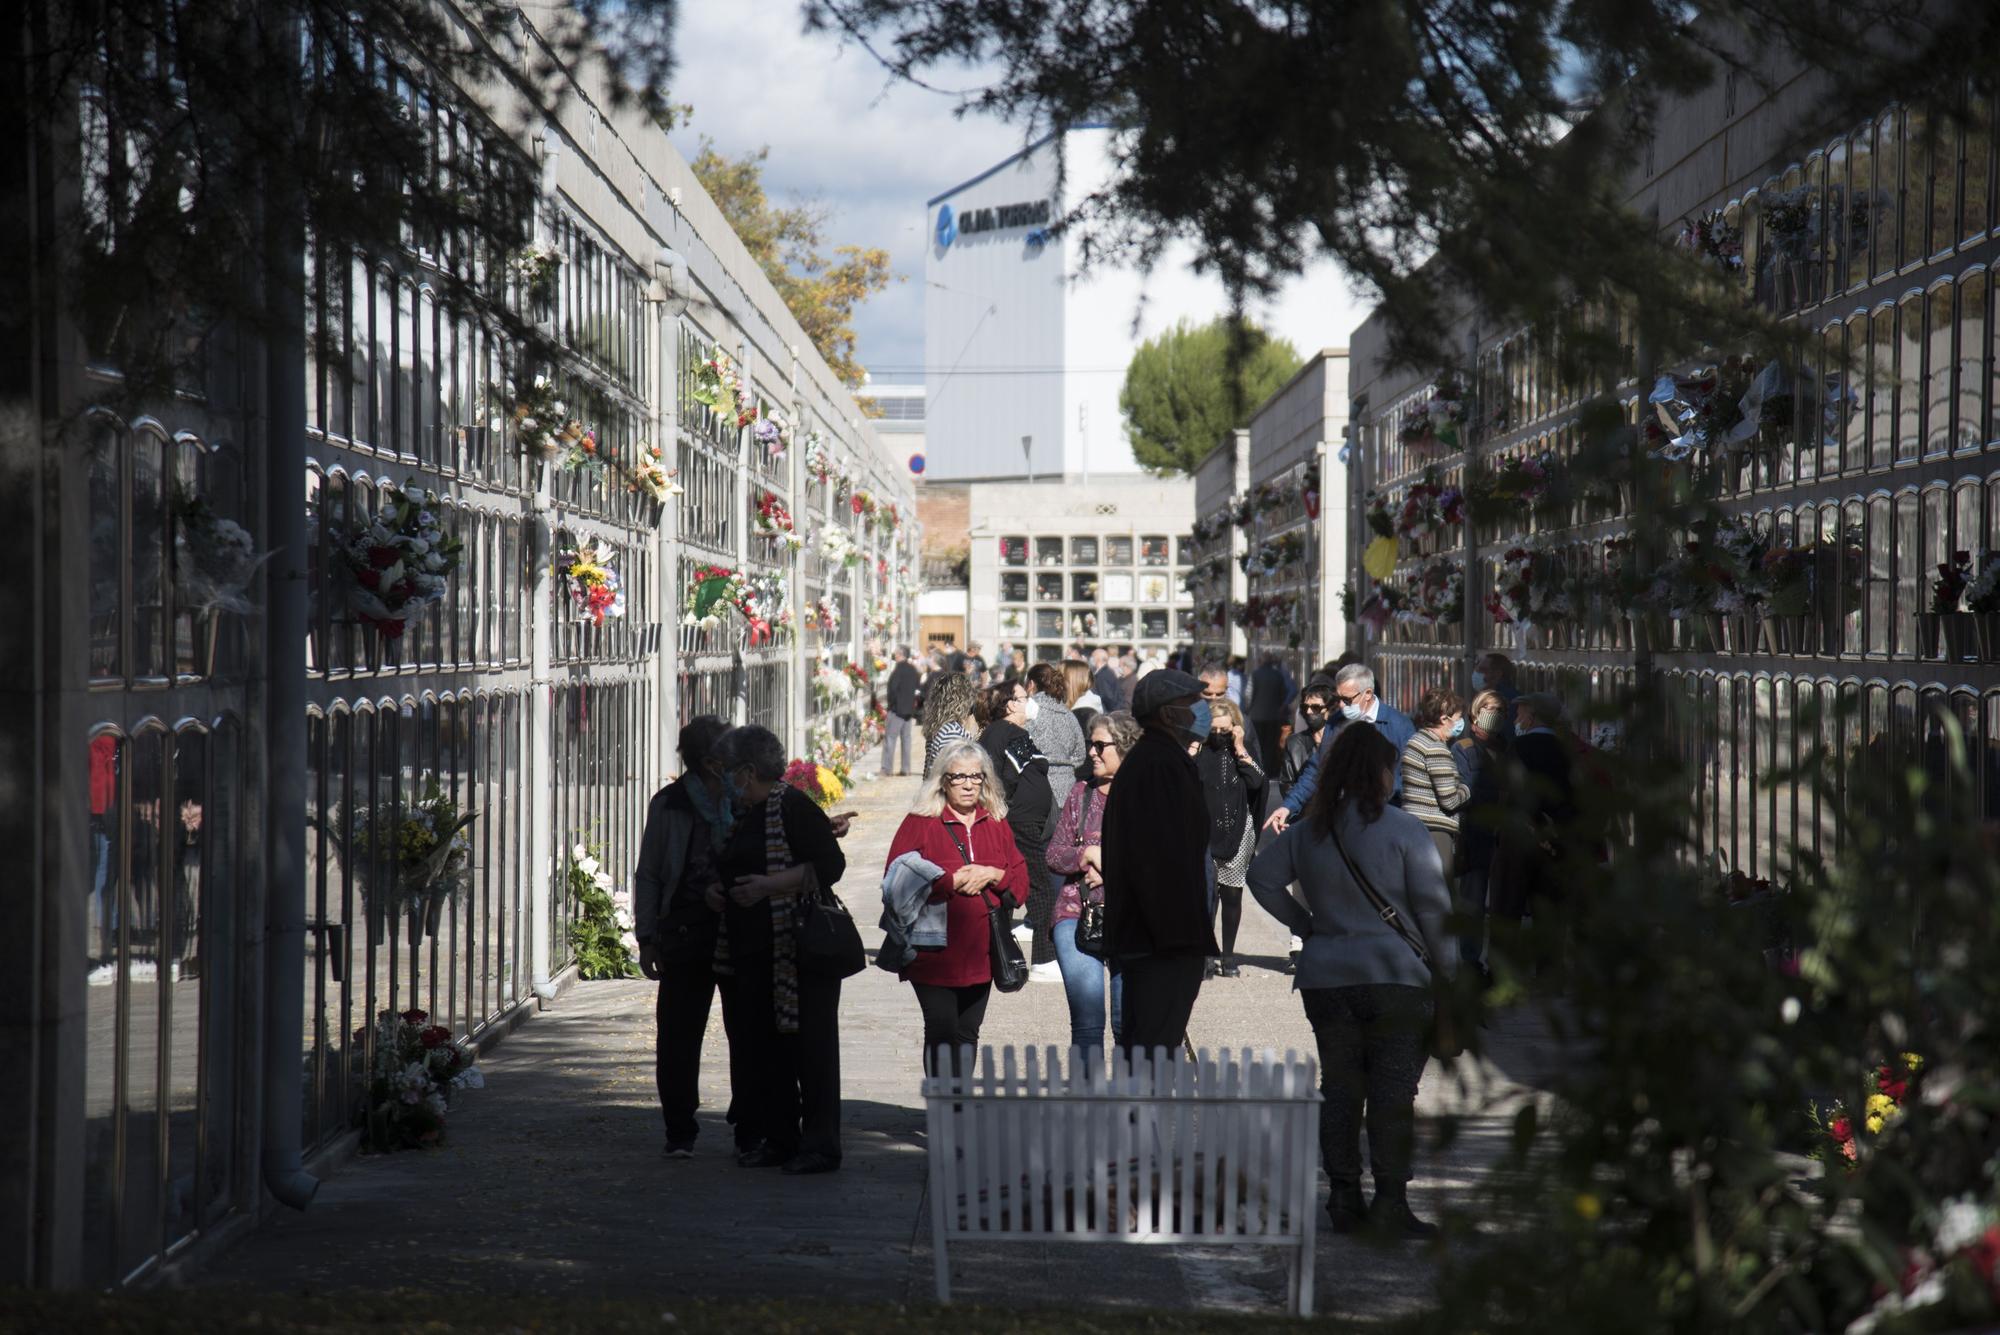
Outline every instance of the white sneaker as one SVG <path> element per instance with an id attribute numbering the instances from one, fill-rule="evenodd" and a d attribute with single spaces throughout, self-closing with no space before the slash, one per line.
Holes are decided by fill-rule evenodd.
<path id="1" fill-rule="evenodd" d="M 1033 939 L 1033 929 L 1024 922 L 1016 925 L 1012 930 L 1012 934 L 1017 943 L 1025 947 L 1031 944 Z"/>
<path id="2" fill-rule="evenodd" d="M 116 963 L 104 963 L 92 968 L 87 976 L 87 986 L 102 986 L 116 984 L 118 970 Z"/>
<path id="3" fill-rule="evenodd" d="M 1062 982 L 1062 977 L 1059 964 L 1056 960 L 1031 965 L 1029 972 L 1029 980 L 1033 982 Z"/>

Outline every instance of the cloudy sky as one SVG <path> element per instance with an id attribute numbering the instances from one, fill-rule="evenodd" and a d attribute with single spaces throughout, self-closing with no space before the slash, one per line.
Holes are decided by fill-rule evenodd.
<path id="1" fill-rule="evenodd" d="M 925 201 L 993 165 L 1024 145 L 1021 130 L 993 120 L 953 116 L 954 99 L 891 81 L 867 52 L 826 35 L 804 33 L 798 0 L 687 0 L 680 7 L 676 48 L 678 71 L 670 100 L 693 105 L 692 123 L 674 133 L 676 146 L 691 159 L 705 134 L 729 157 L 769 146 L 764 183 L 779 200 L 815 199 L 833 208 L 827 243 L 883 246 L 903 279 L 864 305 L 856 316 L 860 360 L 880 383 L 922 380 Z M 1266 321 L 1302 349 L 1343 343 L 1362 310 L 1330 274 L 1287 296 Z M 972 85 L 977 75 L 969 71 L 959 80 L 934 79 L 947 88 Z M 1215 311 L 1186 312 L 1203 320 Z"/>

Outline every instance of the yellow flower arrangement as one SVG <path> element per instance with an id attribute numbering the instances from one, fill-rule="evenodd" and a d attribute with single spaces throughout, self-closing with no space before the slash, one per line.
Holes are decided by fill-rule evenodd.
<path id="1" fill-rule="evenodd" d="M 844 795 L 845 790 L 837 774 L 825 765 L 816 765 L 816 776 L 827 804 L 838 802 Z"/>

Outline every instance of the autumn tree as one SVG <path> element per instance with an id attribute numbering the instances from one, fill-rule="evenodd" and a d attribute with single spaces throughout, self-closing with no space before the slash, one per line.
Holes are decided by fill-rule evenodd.
<path id="1" fill-rule="evenodd" d="M 705 136 L 691 167 L 831 369 L 849 386 L 860 384 L 866 372 L 855 358 L 854 312 L 860 303 L 899 279 L 889 269 L 889 255 L 885 249 L 844 245 L 825 252 L 825 229 L 833 213 L 822 204 L 779 205 L 770 199 L 762 178 L 768 147 L 733 158 L 723 156 Z"/>
<path id="2" fill-rule="evenodd" d="M 1135 350 L 1119 397 L 1138 463 L 1159 473 L 1191 473 L 1231 428 L 1238 427 L 1301 366 L 1301 357 L 1288 341 L 1273 337 L 1252 323 L 1223 316 L 1197 326 L 1184 319 Z"/>

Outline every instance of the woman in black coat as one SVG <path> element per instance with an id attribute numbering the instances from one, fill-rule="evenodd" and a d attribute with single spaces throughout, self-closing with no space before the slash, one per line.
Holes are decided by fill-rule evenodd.
<path id="1" fill-rule="evenodd" d="M 1010 681 L 990 687 L 979 701 L 978 716 L 984 727 L 979 740 L 1000 775 L 1006 797 L 1007 819 L 1028 872 L 1029 891 L 1025 921 L 1033 930 L 1035 944 L 1050 940 L 1056 888 L 1051 885 L 1046 865 L 1047 838 L 1053 827 L 1055 807 L 1046 760 L 1037 750 L 1026 728 L 1030 702 L 1024 682 Z M 1048 975 L 1058 972 L 1051 946 L 1046 961 L 1035 961 Z"/>
<path id="2" fill-rule="evenodd" d="M 845 862 L 833 824 L 811 799 L 782 781 L 787 762 L 785 746 L 766 728 L 750 725 L 729 730 L 716 745 L 716 764 L 736 813 L 731 832 L 715 862 L 724 902 L 712 971 L 733 991 L 753 1089 L 735 1092 L 740 1136 L 759 1142 L 737 1160 L 745 1167 L 781 1166 L 788 1175 L 827 1173 L 840 1167 L 839 978 L 801 967 L 795 932 L 797 902 L 813 882 L 829 892 L 844 872 Z"/>
<path id="3" fill-rule="evenodd" d="M 1209 854 L 1215 868 L 1216 910 L 1220 920 L 1221 960 L 1208 965 L 1209 976 L 1236 977 L 1241 972 L 1233 953 L 1241 921 L 1247 868 L 1255 850 L 1268 782 L 1247 748 L 1242 716 L 1237 706 L 1225 699 L 1212 703 L 1212 728 L 1196 758 L 1209 816 Z"/>

